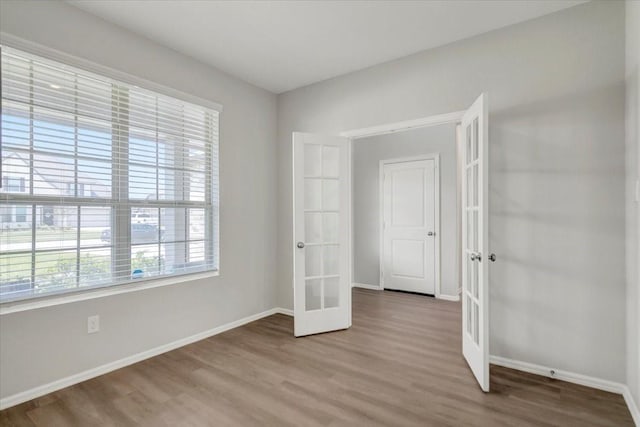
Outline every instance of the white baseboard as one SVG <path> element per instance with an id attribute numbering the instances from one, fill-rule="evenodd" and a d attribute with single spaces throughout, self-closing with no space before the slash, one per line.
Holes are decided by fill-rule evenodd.
<path id="1" fill-rule="evenodd" d="M 352 287 L 367 289 L 372 290 L 383 290 L 377 285 L 373 285 L 361 283 L 352 283 Z"/>
<path id="2" fill-rule="evenodd" d="M 628 386 L 625 385 L 624 388 L 623 396 L 628 407 L 631 413 L 633 419 L 636 425 L 636 426 L 640 426 L 640 410 L 637 405 L 634 399 Z"/>
<path id="3" fill-rule="evenodd" d="M 490 363 L 496 365 L 514 369 L 547 377 L 581 385 L 605 391 L 621 394 L 624 398 L 634 421 L 637 426 L 640 426 L 640 413 L 628 386 L 625 384 L 588 376 L 567 371 L 559 370 L 543 366 L 492 355 L 490 358 Z"/>
<path id="4" fill-rule="evenodd" d="M 455 302 L 460 301 L 460 296 L 458 295 L 449 295 L 441 294 L 436 298 L 448 301 L 453 301 Z"/>
<path id="5" fill-rule="evenodd" d="M 275 309 L 275 312 L 281 314 L 289 316 L 294 316 L 294 313 L 292 309 L 282 308 L 280 307 Z"/>
<path id="6" fill-rule="evenodd" d="M 293 314 L 292 310 L 281 308 L 274 308 L 217 327 L 209 330 L 156 347 L 85 371 L 0 399 L 0 410 L 13 406 L 64 388 L 96 377 L 121 368 L 181 347 L 210 337 L 268 316 L 278 313 L 289 315 Z"/>
<path id="7" fill-rule="evenodd" d="M 565 371 L 521 361 L 514 360 L 492 355 L 490 358 L 490 363 L 496 365 L 514 369 L 547 377 L 569 382 L 605 391 L 622 394 L 626 385 L 621 383 L 611 381 L 576 373 Z"/>

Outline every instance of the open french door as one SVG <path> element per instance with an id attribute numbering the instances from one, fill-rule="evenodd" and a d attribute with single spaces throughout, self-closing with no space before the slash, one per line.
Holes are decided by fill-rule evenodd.
<path id="1" fill-rule="evenodd" d="M 294 333 L 296 337 L 347 328 L 351 326 L 350 242 L 349 233 L 350 211 L 350 147 L 348 138 L 294 132 L 293 137 L 293 176 L 294 258 Z"/>
<path id="2" fill-rule="evenodd" d="M 481 94 L 464 115 L 461 122 L 462 132 L 462 154 L 464 161 L 462 183 L 462 296 L 463 354 L 483 391 L 489 392 L 489 298 L 488 261 L 496 259 L 493 254 L 489 254 L 488 239 L 488 107 L 486 94 Z"/>

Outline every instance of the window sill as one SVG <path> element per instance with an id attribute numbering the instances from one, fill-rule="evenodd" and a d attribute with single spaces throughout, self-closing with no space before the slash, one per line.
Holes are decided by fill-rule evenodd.
<path id="1" fill-rule="evenodd" d="M 208 271 L 182 275 L 175 277 L 165 277 L 124 284 L 77 291 L 67 293 L 10 302 L 0 303 L 0 316 L 8 314 L 26 311 L 65 304 L 111 296 L 126 293 L 179 284 L 196 280 L 220 276 L 220 271 Z"/>

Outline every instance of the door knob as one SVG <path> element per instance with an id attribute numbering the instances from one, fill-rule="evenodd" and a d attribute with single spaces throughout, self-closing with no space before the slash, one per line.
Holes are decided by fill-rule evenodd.
<path id="1" fill-rule="evenodd" d="M 302 242 L 298 242 L 297 245 L 297 247 L 301 249 L 305 247 L 305 244 Z"/>
<path id="2" fill-rule="evenodd" d="M 490 261 L 494 262 L 496 261 L 496 257 L 495 253 L 493 253 L 488 256 L 490 257 L 488 257 Z"/>
<path id="3" fill-rule="evenodd" d="M 427 234 L 427 236 L 435 236 L 435 232 L 431 231 L 430 230 Z"/>
<path id="4" fill-rule="evenodd" d="M 477 259 L 480 263 L 481 261 L 481 254 L 476 252 L 475 253 L 471 253 L 470 258 L 471 261 L 476 261 Z"/>

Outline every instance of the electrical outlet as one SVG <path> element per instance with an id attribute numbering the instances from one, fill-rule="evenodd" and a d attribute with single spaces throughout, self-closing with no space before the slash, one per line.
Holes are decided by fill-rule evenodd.
<path id="1" fill-rule="evenodd" d="M 89 316 L 87 322 L 87 332 L 88 334 L 95 333 L 99 332 L 100 328 L 100 322 L 99 315 L 95 315 L 93 316 Z"/>

